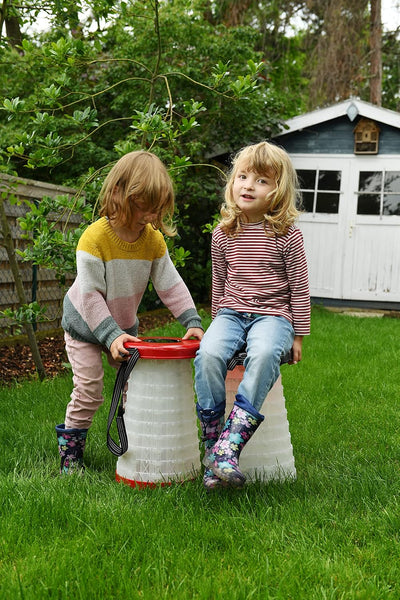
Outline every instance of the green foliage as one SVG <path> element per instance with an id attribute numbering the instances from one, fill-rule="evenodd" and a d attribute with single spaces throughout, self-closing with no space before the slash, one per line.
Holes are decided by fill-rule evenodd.
<path id="1" fill-rule="evenodd" d="M 4 311 L 0 311 L 0 319 L 4 318 L 9 320 L 9 326 L 13 335 L 19 335 L 23 330 L 24 325 L 27 323 L 34 324 L 40 321 L 45 321 L 46 319 L 45 314 L 47 309 L 43 306 L 40 306 L 37 301 L 26 304 L 20 305 L 16 311 L 10 308 L 6 308 Z"/>
<path id="2" fill-rule="evenodd" d="M 105 31 L 99 31 L 90 38 L 71 36 L 66 29 L 60 37 L 58 27 L 44 36 L 40 43 L 24 40 L 22 54 L 11 48 L 2 52 L 7 64 L 13 64 L 12 74 L 0 65 L 1 82 L 0 89 L 4 94 L 0 116 L 0 144 L 4 170 L 30 177 L 33 169 L 37 178 L 82 188 L 92 187 L 86 197 L 96 216 L 96 192 L 110 165 L 124 153 L 141 147 L 154 152 L 166 163 L 176 184 L 179 238 L 169 244 L 172 256 L 189 286 L 196 293 L 207 296 L 209 275 L 208 238 L 202 239 L 202 232 L 209 215 L 216 212 L 220 194 L 219 171 L 213 166 L 200 168 L 206 154 L 213 154 L 216 144 L 229 150 L 263 129 L 263 136 L 276 127 L 279 120 L 274 110 L 270 110 L 274 100 L 267 94 L 267 82 L 259 76 L 266 66 L 259 53 L 250 48 L 256 34 L 251 27 L 228 29 L 220 25 L 216 27 L 202 19 L 202 6 L 188 8 L 185 3 L 155 3 L 153 7 L 135 1 L 129 5 L 123 4 L 118 18 L 114 18 L 113 7 L 109 7 L 111 18 Z M 60 278 L 74 266 L 73 247 L 81 230 L 63 231 L 47 223 L 50 206 L 43 200 L 43 207 L 31 207 L 31 214 L 20 222 L 27 232 L 33 233 L 30 246 L 23 254 L 23 258 L 56 270 Z M 209 185 L 213 188 L 205 200 L 202 193 Z M 1 126 L 1 119 L 9 124 L 6 129 Z M 53 206 L 55 212 L 64 208 Z M 184 266 L 190 259 L 190 268 Z"/>
<path id="3" fill-rule="evenodd" d="M 99 169 L 104 163 L 105 154 L 100 152 L 95 163 L 90 143 L 103 148 L 110 160 L 115 159 L 115 146 L 130 143 L 179 156 L 193 156 L 194 147 L 196 161 L 218 141 L 231 147 L 257 129 L 257 103 L 266 109 L 265 81 L 258 77 L 265 66 L 259 54 L 250 49 L 256 33 L 251 27 L 232 29 L 214 27 L 200 19 L 201 12 L 188 11 L 184 3 L 161 3 L 158 8 L 158 19 L 155 23 L 151 8 L 134 1 L 130 7 L 124 5 L 119 19 L 110 20 L 107 30 L 99 32 L 90 39 L 71 37 L 65 32 L 63 37 L 48 40 L 38 45 L 24 40 L 22 56 L 13 50 L 5 51 L 13 65 L 13 78 L 5 71 L 4 92 L 12 89 L 18 92 L 3 105 L 5 118 L 14 120 L 13 130 L 0 132 L 0 142 L 8 156 L 8 164 L 16 167 L 21 176 L 27 168 L 35 168 L 38 176 L 48 167 L 52 167 L 52 179 L 65 184 L 65 177 L 74 178 L 92 166 Z M 268 130 L 268 121 L 274 128 L 278 120 L 272 111 L 264 111 L 263 128 Z M 234 139 L 230 139 L 229 130 L 234 131 Z M 236 48 L 233 59 L 231 47 Z M 160 36 L 154 34 L 154 25 Z"/>
<path id="4" fill-rule="evenodd" d="M 31 241 L 25 250 L 16 250 L 22 260 L 54 270 L 56 278 L 61 285 L 65 284 L 67 273 L 74 272 L 76 268 L 75 255 L 76 246 L 83 230 L 92 219 L 92 208 L 86 204 L 84 198 L 75 198 L 71 207 L 71 199 L 67 196 L 58 196 L 54 198 L 44 197 L 40 203 L 25 201 L 30 210 L 25 215 L 17 220 L 23 232 L 22 238 Z M 73 212 L 75 216 L 79 215 L 80 222 L 76 228 L 72 229 L 68 218 Z M 64 223 L 62 223 L 61 217 L 64 217 Z"/>
<path id="5" fill-rule="evenodd" d="M 390 32 L 384 34 L 382 43 L 383 65 L 382 69 L 383 73 L 382 91 L 383 105 L 391 110 L 400 111 L 400 98 L 399 94 L 400 80 L 400 37 L 398 32 Z"/>
<path id="6" fill-rule="evenodd" d="M 7 119 L 8 121 L 12 120 L 12 119 L 17 112 L 22 110 L 24 106 L 24 102 L 18 97 L 12 99 L 8 99 L 7 98 L 3 100 L 3 106 L 0 108 L 8 113 Z"/>

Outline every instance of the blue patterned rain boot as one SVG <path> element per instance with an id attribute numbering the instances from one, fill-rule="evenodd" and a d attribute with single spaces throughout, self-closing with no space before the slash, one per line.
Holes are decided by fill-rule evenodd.
<path id="1" fill-rule="evenodd" d="M 204 464 L 206 464 L 208 455 L 218 439 L 222 430 L 224 422 L 224 412 L 225 408 L 224 404 L 219 405 L 218 410 L 206 409 L 202 409 L 197 403 L 197 412 L 200 422 L 202 433 L 201 441 L 204 443 L 205 451 L 205 456 L 203 460 Z M 215 475 L 211 468 L 206 466 L 203 478 L 203 485 L 208 490 L 214 489 L 220 487 L 227 487 L 228 484 Z"/>
<path id="2" fill-rule="evenodd" d="M 83 472 L 85 468 L 83 462 L 83 455 L 86 441 L 87 429 L 65 429 L 65 424 L 61 424 L 55 427 L 57 433 L 59 452 L 61 459 L 60 474 L 69 474 L 75 472 Z"/>
<path id="3" fill-rule="evenodd" d="M 234 405 L 217 442 L 210 451 L 207 456 L 207 466 L 213 470 L 213 474 L 233 487 L 242 487 L 247 480 L 239 468 L 239 457 L 242 450 L 264 419 L 243 396 L 237 395 Z"/>

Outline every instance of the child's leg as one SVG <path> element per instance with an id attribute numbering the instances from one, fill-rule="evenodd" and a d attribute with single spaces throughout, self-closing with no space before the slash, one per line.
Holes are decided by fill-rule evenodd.
<path id="1" fill-rule="evenodd" d="M 239 350 L 245 345 L 245 330 L 241 320 L 234 311 L 227 309 L 222 309 L 211 323 L 202 340 L 194 362 L 195 370 L 195 386 L 198 404 L 203 409 L 211 409 L 221 404 L 225 405 L 225 381 L 227 370 L 227 361 Z"/>
<path id="2" fill-rule="evenodd" d="M 56 426 L 56 431 L 58 443 L 58 449 L 61 459 L 60 474 L 69 474 L 76 471 L 80 472 L 84 471 L 83 454 L 85 449 L 87 432 L 92 422 L 93 416 L 103 400 L 102 394 L 103 390 L 103 367 L 101 358 L 102 348 L 93 344 L 89 344 L 72 339 L 70 335 L 65 333 L 65 346 L 72 369 L 74 385 L 71 396 L 71 400 L 68 404 L 64 423 Z"/>
<path id="3" fill-rule="evenodd" d="M 212 448 L 218 439 L 223 427 L 226 401 L 225 386 L 225 380 L 227 369 L 227 361 L 244 345 L 244 330 L 234 311 L 220 311 L 207 330 L 202 340 L 194 362 L 195 368 L 195 382 L 197 398 L 197 413 L 200 421 L 206 461 Z M 210 468 L 205 468 L 203 483 L 206 488 L 210 490 L 227 484 L 214 474 Z"/>
<path id="4" fill-rule="evenodd" d="M 235 402 L 231 412 L 225 424 L 218 440 L 206 456 L 206 465 L 212 472 L 214 476 L 234 487 L 242 487 L 246 479 L 239 467 L 239 457 L 243 448 L 252 436 L 264 418 L 253 407 L 241 397 L 242 403 Z"/>
<path id="5" fill-rule="evenodd" d="M 289 351 L 293 344 L 294 332 L 292 325 L 284 317 L 266 316 L 256 318 L 248 331 L 246 350 L 247 354 L 244 364 L 245 369 L 242 381 L 239 385 L 237 397 L 243 397 L 259 412 L 267 395 L 279 376 L 281 357 Z"/>
<path id="6" fill-rule="evenodd" d="M 208 464 L 215 476 L 235 487 L 241 487 L 246 480 L 239 468 L 239 455 L 264 418 L 259 412 L 267 393 L 277 379 L 279 372 L 280 358 L 289 351 L 293 344 L 294 332 L 292 326 L 286 319 L 279 317 L 257 317 L 249 323 L 246 349 L 247 355 L 244 363 L 245 369 L 243 379 L 239 386 L 236 400 L 218 441 L 210 450 L 206 458 Z"/>
<path id="7" fill-rule="evenodd" d="M 209 409 L 203 410 L 198 407 L 198 415 L 201 427 L 202 434 L 201 439 L 204 445 L 205 454 L 204 457 L 204 463 L 208 462 L 208 458 L 212 448 L 217 441 L 221 433 L 225 419 L 224 415 L 225 407 L 225 403 L 220 406 L 216 406 L 214 410 Z M 203 484 L 207 490 L 215 489 L 216 488 L 226 486 L 227 484 L 214 474 L 214 472 L 208 467 L 205 468 L 203 479 Z"/>
<path id="8" fill-rule="evenodd" d="M 67 355 L 72 368 L 73 376 L 73 389 L 71 394 L 71 398 L 66 410 L 65 425 L 66 429 L 88 429 L 91 425 L 95 413 L 103 402 L 103 378 L 104 374 L 102 362 L 102 354 L 103 348 L 94 344 L 77 341 L 72 338 L 66 332 L 65 337 Z"/>
<path id="9" fill-rule="evenodd" d="M 67 406 L 65 422 L 56 426 L 59 453 L 61 458 L 60 474 L 69 474 L 76 471 L 80 472 L 84 471 L 83 457 L 86 441 L 87 432 L 96 411 L 103 401 L 102 393 L 103 385 L 102 348 L 93 344 L 84 343 L 74 340 L 66 332 L 65 337 L 67 354 L 73 371 L 73 390 L 71 396 L 71 400 Z"/>

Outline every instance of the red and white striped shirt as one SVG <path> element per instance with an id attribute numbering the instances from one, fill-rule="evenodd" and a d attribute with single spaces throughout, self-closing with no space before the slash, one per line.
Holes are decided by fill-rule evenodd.
<path id="1" fill-rule="evenodd" d="M 263 222 L 242 224 L 242 230 L 236 238 L 228 237 L 218 225 L 213 232 L 211 249 L 212 261 L 212 318 L 220 308 L 230 308 L 239 312 L 245 312 L 286 317 L 292 324 L 296 335 L 308 335 L 310 331 L 310 300 L 307 265 L 302 234 L 298 228 L 292 225 L 286 234 L 281 236 L 266 236 Z"/>

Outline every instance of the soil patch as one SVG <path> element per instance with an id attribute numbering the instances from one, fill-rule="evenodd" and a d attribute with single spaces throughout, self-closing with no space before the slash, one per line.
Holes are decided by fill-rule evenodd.
<path id="1" fill-rule="evenodd" d="M 32 377 L 36 379 L 36 370 L 29 345 L 20 345 L 0 347 L 0 384 L 2 385 L 11 383 Z M 38 344 L 44 367 L 47 377 L 53 377 L 68 370 L 67 365 L 68 360 L 65 351 L 63 334 L 39 339 Z M 140 315 L 139 335 L 143 335 L 145 332 L 164 325 L 175 320 L 173 316 L 168 310 L 161 309 L 145 313 Z"/>

